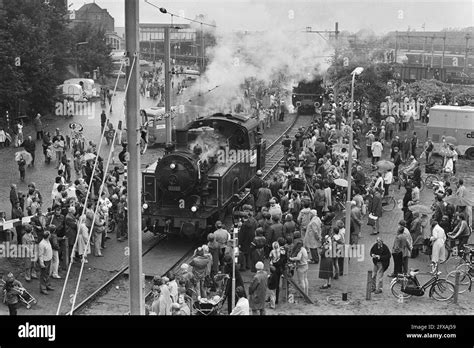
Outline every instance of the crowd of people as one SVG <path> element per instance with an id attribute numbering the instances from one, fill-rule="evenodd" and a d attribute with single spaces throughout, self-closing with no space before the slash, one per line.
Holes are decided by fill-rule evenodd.
<path id="1" fill-rule="evenodd" d="M 88 258 L 91 253 L 96 257 L 102 257 L 111 233 L 115 233 L 118 242 L 127 240 L 127 184 L 120 165 L 107 170 L 103 159 L 97 152 L 97 146 L 90 140 L 87 144 L 80 128 L 71 130 L 71 134 L 61 134 L 60 129 L 56 129 L 53 136 L 48 132 L 37 133 L 37 142 L 42 142 L 45 163 L 55 162 L 57 173 L 50 192 L 41 192 L 34 182 L 28 183 L 28 192 L 20 192 L 15 184 L 10 185 L 11 219 L 19 219 L 23 222 L 2 232 L 2 239 L 12 244 L 25 245 L 31 252 L 25 260 L 24 267 L 14 271 L 17 277 L 23 276 L 27 283 L 39 278 L 39 286 L 42 294 L 47 295 L 53 288 L 50 283 L 50 277 L 60 279 L 61 273 L 72 263 L 88 262 Z M 36 142 L 29 137 L 22 143 L 26 151 L 31 153 L 34 159 L 35 147 L 26 142 Z M 46 206 L 45 194 L 50 194 L 52 205 Z M 111 133 L 115 131 L 106 118 L 105 124 Z M 3 222 L 8 221 L 7 213 L 3 211 L 1 218 Z M 51 149 L 56 155 L 52 158 Z"/>

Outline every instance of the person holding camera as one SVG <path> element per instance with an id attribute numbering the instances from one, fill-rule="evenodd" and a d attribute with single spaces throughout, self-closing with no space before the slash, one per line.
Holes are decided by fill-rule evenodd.
<path id="1" fill-rule="evenodd" d="M 382 293 L 383 283 L 383 274 L 388 268 L 390 264 L 391 253 L 387 245 L 383 243 L 382 238 L 378 237 L 375 244 L 371 247 L 370 253 L 374 265 L 372 277 L 372 280 L 375 284 L 372 291 L 378 294 Z"/>

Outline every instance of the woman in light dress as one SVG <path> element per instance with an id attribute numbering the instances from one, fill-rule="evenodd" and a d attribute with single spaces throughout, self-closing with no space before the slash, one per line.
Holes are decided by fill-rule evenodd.
<path id="1" fill-rule="evenodd" d="M 88 262 L 87 257 L 87 255 L 91 253 L 90 248 L 90 242 L 88 246 L 89 235 L 89 231 L 86 225 L 86 216 L 82 215 L 79 220 L 79 224 L 77 242 L 77 248 L 79 256 L 84 260 L 84 264 Z"/>

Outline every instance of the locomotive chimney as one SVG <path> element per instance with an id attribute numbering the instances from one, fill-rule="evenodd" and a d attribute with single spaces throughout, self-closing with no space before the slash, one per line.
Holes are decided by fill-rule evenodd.
<path id="1" fill-rule="evenodd" d="M 176 130 L 176 148 L 179 149 L 186 149 L 188 144 L 188 134 L 187 130 Z"/>

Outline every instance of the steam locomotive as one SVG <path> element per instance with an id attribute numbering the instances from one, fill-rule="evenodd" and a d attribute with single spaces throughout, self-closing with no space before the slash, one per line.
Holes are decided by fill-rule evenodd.
<path id="1" fill-rule="evenodd" d="M 189 123 L 183 129 L 176 129 L 174 148 L 156 162 L 147 167 L 142 173 L 143 195 L 143 216 L 145 229 L 156 233 L 177 234 L 190 238 L 198 238 L 208 234 L 217 220 L 222 220 L 238 193 L 245 188 L 257 171 L 265 166 L 266 141 L 262 139 L 258 119 L 248 116 L 217 113 L 211 116 L 199 118 Z"/>

